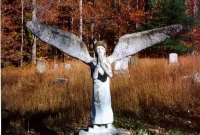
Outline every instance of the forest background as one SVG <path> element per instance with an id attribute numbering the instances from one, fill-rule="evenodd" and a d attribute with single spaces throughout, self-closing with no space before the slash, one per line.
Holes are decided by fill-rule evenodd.
<path id="1" fill-rule="evenodd" d="M 108 44 L 108 54 L 112 53 L 112 51 L 118 38 L 124 34 L 136 32 L 173 24 L 182 24 L 184 27 L 183 31 L 177 36 L 169 39 L 162 43 L 147 49 L 139 53 L 140 56 L 161 57 L 166 57 L 169 53 L 174 52 L 180 54 L 186 54 L 195 51 L 200 51 L 200 1 L 196 0 L 123 0 L 125 1 L 117 0 L 63 0 L 2 0 L 1 7 L 1 66 L 2 68 L 14 66 L 18 67 L 33 63 L 39 58 L 64 61 L 68 56 L 55 48 L 46 44 L 42 41 L 38 40 L 25 28 L 24 24 L 28 21 L 36 19 L 42 22 L 63 30 L 72 32 L 82 38 L 86 44 L 90 53 L 93 51 L 93 44 L 95 40 L 106 40 Z"/>

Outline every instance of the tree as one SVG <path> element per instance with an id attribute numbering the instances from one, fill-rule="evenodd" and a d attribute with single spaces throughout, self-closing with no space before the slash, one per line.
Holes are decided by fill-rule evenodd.
<path id="1" fill-rule="evenodd" d="M 23 64 L 23 41 L 24 43 L 23 34 L 23 27 L 24 23 L 23 25 L 24 13 L 24 0 L 21 0 L 21 18 L 22 22 L 20 23 L 22 23 L 21 30 L 21 55 L 20 66 L 24 65 Z"/>
<path id="2" fill-rule="evenodd" d="M 36 63 L 36 38 L 33 34 L 32 36 L 33 40 L 32 51 L 32 63 Z M 36 0 L 32 0 L 33 11 L 32 12 L 32 20 L 34 21 L 36 18 Z"/>
<path id="3" fill-rule="evenodd" d="M 178 45 L 196 46 L 199 42 L 194 38 L 198 38 L 199 33 L 191 30 L 194 25 L 199 23 L 191 17 L 189 19 L 188 16 L 194 16 L 194 18 L 198 18 L 200 10 L 197 13 L 193 14 L 195 7 L 199 7 L 199 2 L 196 0 L 185 0 L 185 3 L 181 0 L 114 0 L 105 0 L 101 1 L 93 0 L 86 0 L 82 1 L 82 24 L 80 22 L 80 12 L 79 7 L 80 1 L 74 0 L 37 0 L 36 6 L 33 6 L 35 0 L 17 0 L 13 1 L 7 0 L 2 0 L 2 30 L 1 28 L 2 36 L 2 65 L 7 66 L 12 65 L 19 66 L 23 63 L 24 64 L 36 61 L 36 51 L 37 53 L 37 57 L 46 56 L 50 58 L 55 55 L 59 58 L 63 58 L 63 53 L 56 49 L 49 46 L 38 40 L 37 43 L 37 48 L 33 44 L 33 40 L 30 32 L 29 32 L 23 27 L 22 23 L 33 19 L 35 15 L 42 22 L 67 31 L 70 31 L 77 35 L 82 34 L 83 41 L 87 44 L 88 48 L 93 43 L 94 39 L 107 41 L 109 53 L 111 53 L 119 36 L 129 33 L 135 32 L 177 23 L 183 24 L 189 28 L 184 30 L 185 41 L 181 40 L 179 43 L 175 41 Z M 165 42 L 156 47 L 158 47 L 156 51 L 162 53 L 171 50 Z M 155 48 L 151 48 L 153 53 L 155 53 Z M 168 41 L 167 44 L 172 44 L 172 41 Z M 82 25 L 82 32 L 80 32 L 80 26 Z M 199 30 L 197 26 L 193 28 Z M 93 51 L 92 47 L 89 51 Z M 34 9 L 37 8 L 37 12 Z M 33 10 L 36 13 L 32 13 Z"/>
<path id="4" fill-rule="evenodd" d="M 80 25 L 79 23 L 80 27 L 80 37 L 82 40 L 82 29 L 83 25 L 82 18 L 82 0 L 79 0 L 79 10 L 80 14 L 79 12 L 80 16 Z"/>
<path id="5" fill-rule="evenodd" d="M 164 26 L 168 25 L 177 24 L 181 24 L 185 26 L 183 32 L 183 34 L 188 32 L 187 27 L 188 29 L 189 24 L 190 16 L 186 15 L 186 8 L 185 3 L 181 0 L 163 0 L 161 1 L 151 5 L 150 12 L 151 17 L 143 24 L 137 29 L 137 31 L 141 31 L 150 29 Z M 140 53 L 142 55 L 153 55 L 157 57 L 158 56 L 168 56 L 168 53 L 175 52 L 181 54 L 185 53 L 190 52 L 194 49 L 188 46 L 187 46 L 183 43 L 183 39 L 181 40 L 175 38 L 177 37 L 173 37 L 155 46 L 149 48 L 145 50 Z M 156 55 L 155 53 L 156 51 Z"/>
<path id="6" fill-rule="evenodd" d="M 2 50 L 1 55 L 2 53 L 2 59 L 1 63 L 2 67 L 5 67 L 13 65 L 17 66 L 21 65 L 20 64 L 21 55 L 20 57 L 21 42 L 21 20 L 20 15 L 21 17 L 21 3 L 14 1 L 11 2 L 7 0 L 3 0 L 2 3 L 1 12 L 2 10 L 2 18 L 1 23 L 2 21 L 2 27 L 1 31 L 2 35 Z M 25 55 L 27 54 L 25 53 L 24 53 Z"/>

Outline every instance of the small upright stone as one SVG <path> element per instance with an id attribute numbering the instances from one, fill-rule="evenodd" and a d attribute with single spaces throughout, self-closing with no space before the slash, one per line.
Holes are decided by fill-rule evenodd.
<path id="1" fill-rule="evenodd" d="M 170 53 L 169 56 L 169 65 L 175 64 L 178 65 L 178 54 L 174 53 Z"/>
<path id="2" fill-rule="evenodd" d="M 131 56 L 127 56 L 129 57 L 126 57 L 122 59 L 115 62 L 114 67 L 114 73 L 117 74 L 128 74 L 129 76 L 128 64 L 130 60 Z"/>
<path id="3" fill-rule="evenodd" d="M 194 81 L 198 83 L 200 83 L 200 73 L 196 72 L 198 73 L 195 73 L 194 77 Z"/>
<path id="4" fill-rule="evenodd" d="M 68 82 L 68 79 L 64 78 L 57 78 L 52 82 L 55 83 L 59 83 L 68 84 L 69 80 Z"/>
<path id="5" fill-rule="evenodd" d="M 37 72 L 42 74 L 43 73 L 45 72 L 46 65 L 45 67 L 45 61 L 43 60 L 38 60 L 37 62 L 36 69 L 37 67 Z"/>
<path id="6" fill-rule="evenodd" d="M 131 67 L 135 68 L 138 64 L 139 58 L 136 56 L 132 56 L 130 60 L 130 63 Z"/>
<path id="7" fill-rule="evenodd" d="M 71 69 L 71 65 L 70 64 L 67 64 L 66 63 L 65 68 L 67 71 Z"/>
<path id="8" fill-rule="evenodd" d="M 54 64 L 54 70 L 58 69 L 58 64 Z"/>

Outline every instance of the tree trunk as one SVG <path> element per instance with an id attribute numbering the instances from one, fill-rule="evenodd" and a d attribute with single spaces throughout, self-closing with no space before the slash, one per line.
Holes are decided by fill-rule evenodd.
<path id="1" fill-rule="evenodd" d="M 21 10 L 22 14 L 21 19 L 22 22 L 21 33 L 22 38 L 21 36 L 21 55 L 20 62 L 20 66 L 23 66 L 23 16 L 24 12 L 23 14 L 24 8 L 24 2 L 25 1 L 21 0 L 21 4 L 22 8 L 21 7 L 22 12 Z"/>
<path id="2" fill-rule="evenodd" d="M 79 5 L 80 19 L 80 37 L 82 40 L 82 25 L 83 27 L 82 20 L 82 0 L 79 0 Z"/>
<path id="3" fill-rule="evenodd" d="M 138 10 L 138 0 L 136 0 L 136 13 Z M 137 22 L 136 24 L 136 29 L 138 29 L 138 25 L 139 26 Z"/>
<path id="4" fill-rule="evenodd" d="M 121 35 L 120 30 L 121 21 L 120 17 L 121 13 L 121 2 L 122 1 L 118 0 L 118 6 L 119 4 L 118 9 L 118 39 Z"/>
<path id="5" fill-rule="evenodd" d="M 111 0 L 111 6 L 115 8 L 116 6 L 116 0 Z"/>
<path id="6" fill-rule="evenodd" d="M 33 34 L 32 36 L 33 38 L 32 51 L 32 63 L 36 63 L 36 38 Z M 32 0 L 33 7 L 32 16 L 32 21 L 35 21 L 36 19 L 36 0 Z"/>
<path id="7" fill-rule="evenodd" d="M 91 23 L 91 38 L 93 42 L 94 39 L 94 20 L 92 18 Z"/>

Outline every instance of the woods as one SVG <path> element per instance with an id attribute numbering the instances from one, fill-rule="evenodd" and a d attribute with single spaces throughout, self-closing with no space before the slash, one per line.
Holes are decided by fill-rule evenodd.
<path id="1" fill-rule="evenodd" d="M 64 57 L 64 54 L 55 48 L 53 48 L 40 41 L 35 39 L 29 31 L 24 26 L 25 22 L 36 19 L 42 22 L 64 30 L 69 31 L 81 37 L 88 47 L 89 51 L 93 52 L 93 44 L 94 40 L 106 40 L 108 45 L 109 50 L 108 54 L 111 53 L 118 38 L 124 34 L 136 32 L 173 24 L 180 24 L 184 25 L 184 29 L 179 36 L 170 39 L 146 50 L 141 52 L 141 55 L 161 57 L 165 56 L 170 52 L 175 52 L 181 54 L 185 54 L 199 49 L 200 21 L 199 23 L 200 7 L 200 2 L 196 0 L 140 0 L 142 1 L 134 0 L 127 0 L 123 1 L 119 0 L 106 0 L 102 1 L 92 0 L 79 0 L 81 1 L 73 0 L 31 0 L 2 0 L 2 27 L 1 31 L 2 35 L 2 59 L 1 64 L 2 68 L 12 66 L 21 66 L 32 63 L 35 63 L 37 58 L 43 57 L 47 57 L 50 59 L 60 59 Z"/>

